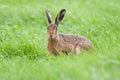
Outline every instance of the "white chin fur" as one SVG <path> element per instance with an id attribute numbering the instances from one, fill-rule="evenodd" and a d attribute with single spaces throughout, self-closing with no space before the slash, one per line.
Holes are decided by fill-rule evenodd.
<path id="1" fill-rule="evenodd" d="M 48 40 L 54 40 L 56 38 L 50 37 L 49 36 Z"/>

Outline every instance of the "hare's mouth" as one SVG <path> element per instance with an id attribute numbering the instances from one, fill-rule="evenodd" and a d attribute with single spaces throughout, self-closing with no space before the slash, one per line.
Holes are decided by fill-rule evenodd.
<path id="1" fill-rule="evenodd" d="M 56 39 L 56 36 L 50 36 L 49 35 L 48 40 L 52 41 Z"/>
<path id="2" fill-rule="evenodd" d="M 47 39 L 51 41 L 54 40 L 56 39 L 53 37 L 50 37 Z"/>

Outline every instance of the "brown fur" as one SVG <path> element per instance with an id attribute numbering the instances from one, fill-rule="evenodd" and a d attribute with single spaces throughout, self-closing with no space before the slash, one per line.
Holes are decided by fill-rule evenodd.
<path id="1" fill-rule="evenodd" d="M 47 31 L 47 48 L 48 52 L 49 52 L 55 55 L 59 55 L 59 53 L 63 53 L 67 54 L 70 53 L 74 53 L 78 54 L 80 53 L 82 49 L 87 50 L 91 49 L 92 47 L 92 42 L 91 44 L 90 40 L 87 39 L 82 36 L 76 35 L 71 35 L 73 34 L 69 35 L 63 34 L 59 34 L 57 29 L 60 22 L 63 18 L 65 14 L 66 10 L 64 9 L 62 9 L 58 14 L 55 21 L 55 24 L 52 23 L 51 15 L 50 14 L 48 10 L 46 11 L 46 15 L 48 19 L 49 25 Z"/>

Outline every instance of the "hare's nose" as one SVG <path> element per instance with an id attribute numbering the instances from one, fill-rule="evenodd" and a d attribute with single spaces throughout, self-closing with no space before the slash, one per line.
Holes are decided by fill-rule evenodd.
<path id="1" fill-rule="evenodd" d="M 50 35 L 50 38 L 52 38 L 52 35 Z"/>

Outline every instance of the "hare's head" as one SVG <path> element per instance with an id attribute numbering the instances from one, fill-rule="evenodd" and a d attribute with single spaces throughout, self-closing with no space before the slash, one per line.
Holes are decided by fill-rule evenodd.
<path id="1" fill-rule="evenodd" d="M 52 20 L 50 12 L 47 10 L 46 9 L 46 14 L 48 21 L 49 24 L 47 30 L 47 36 L 49 40 L 54 40 L 58 37 L 58 33 L 57 29 L 59 24 L 62 20 L 66 12 L 65 8 L 64 10 L 63 8 L 58 14 L 56 18 L 55 19 L 55 23 L 52 22 Z"/>

